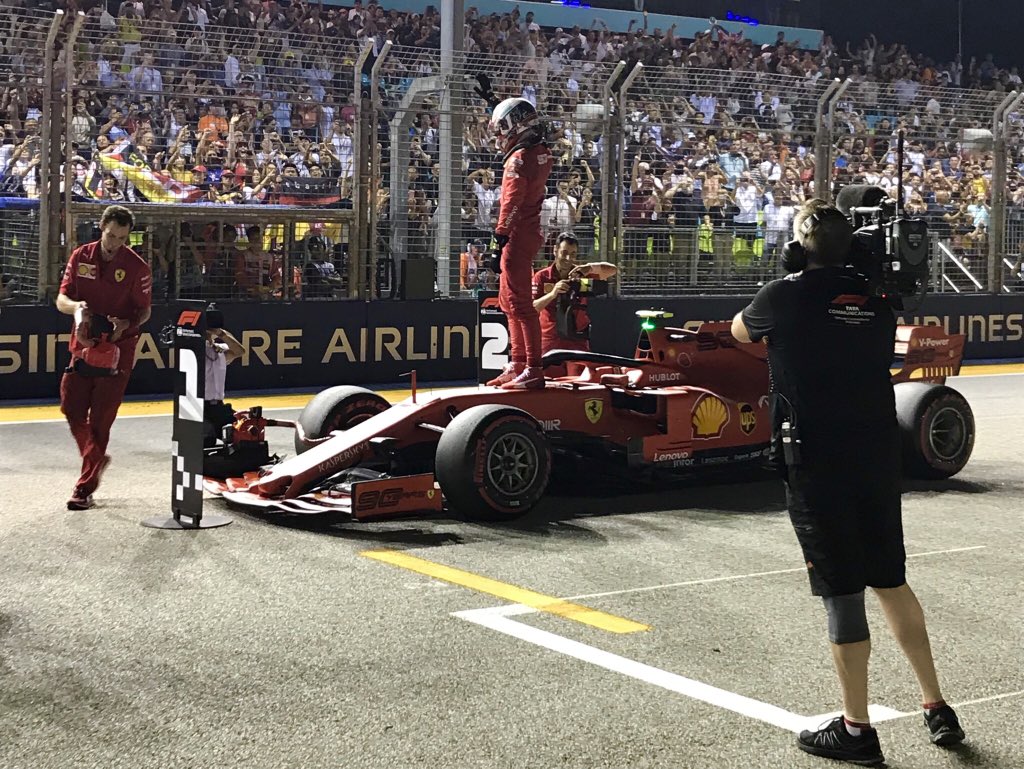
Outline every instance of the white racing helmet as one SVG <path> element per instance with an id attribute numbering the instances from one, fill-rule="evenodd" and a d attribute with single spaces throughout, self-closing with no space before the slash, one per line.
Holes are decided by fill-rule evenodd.
<path id="1" fill-rule="evenodd" d="M 490 122 L 489 127 L 498 140 L 499 148 L 507 154 L 531 132 L 540 128 L 540 120 L 538 112 L 531 102 L 523 98 L 509 98 L 501 102 L 494 108 Z"/>

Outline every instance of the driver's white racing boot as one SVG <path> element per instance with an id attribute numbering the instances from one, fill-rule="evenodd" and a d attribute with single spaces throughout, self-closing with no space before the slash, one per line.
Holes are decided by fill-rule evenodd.
<path id="1" fill-rule="evenodd" d="M 492 386 L 501 387 L 514 380 L 517 376 L 521 374 L 525 367 L 524 363 L 509 362 L 498 376 L 487 382 L 487 386 Z"/>
<path id="2" fill-rule="evenodd" d="M 513 379 L 502 385 L 502 389 L 510 390 L 543 389 L 545 386 L 543 368 L 539 367 L 526 367 Z"/>

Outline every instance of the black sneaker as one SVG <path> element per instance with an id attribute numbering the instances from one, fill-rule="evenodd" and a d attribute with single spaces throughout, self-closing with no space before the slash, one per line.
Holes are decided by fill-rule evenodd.
<path id="1" fill-rule="evenodd" d="M 948 704 L 931 711 L 925 711 L 924 716 L 925 724 L 929 727 L 931 743 L 942 746 L 950 746 L 958 744 L 964 740 L 965 735 L 954 710 Z"/>
<path id="2" fill-rule="evenodd" d="M 825 726 L 814 731 L 803 730 L 798 737 L 798 748 L 813 755 L 844 761 L 863 766 L 874 766 L 884 764 L 884 758 L 875 729 L 866 729 L 858 736 L 850 735 L 844 724 L 844 718 L 839 715 Z"/>

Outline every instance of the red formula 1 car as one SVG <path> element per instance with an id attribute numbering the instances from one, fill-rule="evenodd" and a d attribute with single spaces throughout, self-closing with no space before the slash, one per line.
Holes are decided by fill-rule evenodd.
<path id="1" fill-rule="evenodd" d="M 634 359 L 589 352 L 554 351 L 545 355 L 544 366 L 567 366 L 571 375 L 548 380 L 544 390 L 508 391 L 487 387 L 421 392 L 394 406 L 372 391 L 345 385 L 318 393 L 303 410 L 297 423 L 275 422 L 296 428 L 296 456 L 240 477 L 208 482 L 206 488 L 239 507 L 272 512 L 307 513 L 339 512 L 358 520 L 448 510 L 472 518 L 498 520 L 519 517 L 541 500 L 552 474 L 553 456 L 584 459 L 589 472 L 601 466 L 617 466 L 639 477 L 664 472 L 692 472 L 705 468 L 765 462 L 771 431 L 766 347 L 735 342 L 726 322 L 705 323 L 693 331 L 667 326 L 667 312 L 641 311 L 642 329 Z M 959 371 L 965 338 L 932 325 L 898 329 L 895 354 L 903 366 L 895 375 L 898 416 L 905 443 L 905 470 L 918 477 L 943 478 L 957 473 L 969 460 L 974 440 L 974 419 L 966 399 L 943 383 Z"/>

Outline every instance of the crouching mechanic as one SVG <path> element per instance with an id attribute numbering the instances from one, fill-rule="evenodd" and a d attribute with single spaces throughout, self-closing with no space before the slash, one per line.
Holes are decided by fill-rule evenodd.
<path id="1" fill-rule="evenodd" d="M 838 210 L 819 200 L 811 200 L 795 215 L 794 230 L 807 261 L 804 270 L 767 284 L 733 321 L 732 334 L 740 343 L 766 339 L 773 386 L 773 459 L 786 478 L 788 511 L 806 562 L 812 593 L 824 599 L 832 653 L 841 686 L 844 714 L 815 731 L 802 731 L 797 746 L 810 754 L 867 765 L 883 761 L 880 743 L 868 717 L 868 665 L 871 643 L 865 608 L 865 587 L 873 587 L 891 630 L 915 672 L 921 692 L 925 720 L 933 743 L 947 747 L 964 739 L 955 711 L 945 703 L 937 677 L 922 608 L 905 579 L 905 554 L 901 515 L 901 450 L 889 367 L 893 354 L 896 323 L 892 309 L 884 300 L 868 296 L 865 281 L 845 266 L 852 241 L 852 226 Z"/>
<path id="2" fill-rule="evenodd" d="M 563 232 L 557 236 L 553 252 L 554 258 L 549 266 L 536 272 L 533 276 L 534 307 L 540 315 L 542 354 L 558 349 L 590 351 L 589 338 L 590 319 L 586 311 L 587 297 L 578 297 L 572 319 L 574 323 L 573 336 L 569 338 L 559 335 L 557 317 L 559 297 L 569 292 L 571 281 L 587 278 L 602 280 L 607 280 L 616 275 L 618 270 L 615 265 L 604 262 L 577 263 L 579 241 L 572 232 Z"/>
<path id="3" fill-rule="evenodd" d="M 56 302 L 58 311 L 75 317 L 70 343 L 71 364 L 63 375 L 60 388 L 61 406 L 77 444 L 82 460 L 80 476 L 67 503 L 68 510 L 84 510 L 93 506 L 93 495 L 110 460 L 106 452 L 111 429 L 132 371 L 140 328 L 151 316 L 152 273 L 145 260 L 125 244 L 134 224 L 132 213 L 125 207 L 114 205 L 105 209 L 100 220 L 101 239 L 81 246 L 72 253 L 66 266 Z"/>
<path id="4" fill-rule="evenodd" d="M 500 250 L 499 305 L 508 318 L 510 338 L 510 362 L 499 376 L 489 381 L 488 385 L 511 389 L 543 389 L 544 377 L 541 365 L 541 333 L 539 315 L 533 304 L 532 281 L 533 261 L 544 244 L 540 223 L 541 206 L 546 195 L 546 184 L 552 168 L 552 156 L 544 140 L 544 131 L 535 107 L 527 99 L 511 98 L 494 105 L 490 125 L 505 156 L 500 199 L 500 210 L 494 238 Z"/>

